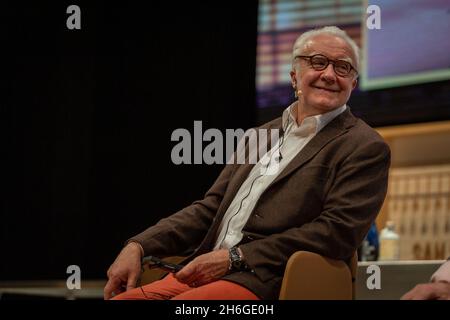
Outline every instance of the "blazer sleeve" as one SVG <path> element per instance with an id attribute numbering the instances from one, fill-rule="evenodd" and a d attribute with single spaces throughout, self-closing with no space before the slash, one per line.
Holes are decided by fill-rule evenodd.
<path id="1" fill-rule="evenodd" d="M 263 282 L 283 274 L 288 259 L 295 252 L 301 250 L 314 252 L 331 258 L 344 260 L 349 259 L 362 241 L 380 210 L 387 192 L 388 172 L 390 161 L 390 151 L 388 145 L 381 139 L 371 143 L 365 143 L 342 162 L 341 166 L 337 170 L 334 180 L 325 198 L 321 214 L 310 222 L 299 226 L 294 226 L 281 233 L 271 235 L 263 239 L 257 240 L 240 245 L 242 251 L 246 261 L 250 267 Z"/>
<path id="2" fill-rule="evenodd" d="M 229 181 L 232 174 L 234 165 L 226 165 L 213 185 L 206 193 L 203 199 L 192 203 L 191 205 L 166 218 L 161 219 L 158 223 L 139 234 L 127 240 L 126 243 L 133 241 L 140 243 L 144 251 L 144 255 L 155 255 L 163 257 L 173 255 L 180 255 L 195 249 L 200 243 L 205 236 L 211 225 L 221 203 Z"/>

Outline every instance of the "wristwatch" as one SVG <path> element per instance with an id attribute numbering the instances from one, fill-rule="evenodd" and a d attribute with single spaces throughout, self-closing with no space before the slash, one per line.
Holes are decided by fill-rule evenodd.
<path id="1" fill-rule="evenodd" d="M 229 269 L 231 271 L 242 271 L 247 269 L 247 264 L 243 261 L 242 257 L 239 252 L 238 247 L 235 246 L 229 249 L 230 262 Z"/>

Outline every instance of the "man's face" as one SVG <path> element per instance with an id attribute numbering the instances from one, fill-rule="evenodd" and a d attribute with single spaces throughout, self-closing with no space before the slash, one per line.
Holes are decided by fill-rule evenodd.
<path id="1" fill-rule="evenodd" d="M 290 73 L 293 86 L 302 91 L 299 98 L 300 105 L 313 114 L 319 114 L 331 111 L 345 104 L 349 99 L 351 92 L 355 87 L 357 82 L 356 78 L 356 74 L 354 70 L 347 76 L 341 76 L 336 74 L 331 63 L 323 70 L 319 71 L 313 69 L 308 60 L 297 58 L 294 62 L 294 70 Z M 352 66 L 356 66 L 355 60 L 356 60 L 350 47 L 343 39 L 332 35 L 324 34 L 313 37 L 307 41 L 305 48 L 300 55 L 311 56 L 317 54 L 321 54 L 332 60 L 344 60 L 350 62 Z"/>

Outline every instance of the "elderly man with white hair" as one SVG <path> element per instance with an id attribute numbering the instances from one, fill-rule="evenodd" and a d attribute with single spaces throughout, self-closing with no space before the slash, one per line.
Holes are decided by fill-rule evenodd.
<path id="1" fill-rule="evenodd" d="M 357 83 L 359 54 L 357 45 L 344 31 L 336 27 L 326 27 L 304 33 L 296 41 L 293 48 L 291 82 L 297 100 L 284 110 L 282 116 L 260 127 L 265 130 L 279 129 L 282 135 L 276 144 L 271 144 L 265 158 L 257 163 L 227 164 L 213 185 L 202 199 L 166 218 L 129 240 L 107 272 L 109 279 L 105 289 L 105 299 L 173 299 L 274 299 L 278 297 L 285 267 L 290 256 L 298 250 L 310 251 L 335 259 L 347 260 L 351 257 L 362 241 L 378 213 L 386 195 L 390 154 L 388 146 L 376 132 L 361 120 L 353 116 L 346 103 Z M 148 255 L 162 258 L 173 255 L 188 255 L 181 270 L 150 284 L 135 288 L 141 269 L 141 258 Z M 276 174 L 264 174 L 264 170 L 274 163 L 278 164 Z"/>

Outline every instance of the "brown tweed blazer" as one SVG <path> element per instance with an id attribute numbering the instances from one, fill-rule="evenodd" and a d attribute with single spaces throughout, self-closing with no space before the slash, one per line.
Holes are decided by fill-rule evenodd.
<path id="1" fill-rule="evenodd" d="M 263 299 L 277 299 L 285 267 L 290 255 L 299 250 L 311 251 L 336 259 L 348 260 L 360 244 L 380 210 L 386 194 L 390 161 L 390 149 L 377 133 L 360 119 L 355 118 L 348 108 L 323 128 L 286 167 L 260 197 L 243 230 L 244 237 L 239 245 L 252 272 L 239 272 L 226 275 L 222 279 L 235 282 L 248 288 Z M 138 241 L 143 247 L 146 255 L 164 256 L 190 254 L 186 262 L 201 254 L 210 251 L 214 245 L 221 220 L 232 200 L 254 165 L 248 164 L 232 164 L 225 167 L 213 185 L 202 199 L 166 218 L 129 240 Z M 281 117 L 259 127 L 267 129 L 281 129 Z"/>

